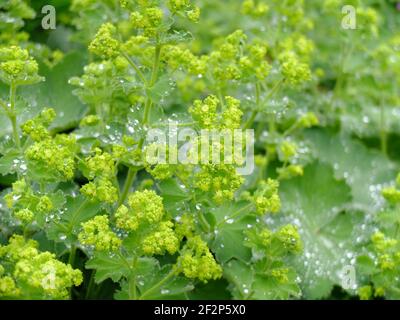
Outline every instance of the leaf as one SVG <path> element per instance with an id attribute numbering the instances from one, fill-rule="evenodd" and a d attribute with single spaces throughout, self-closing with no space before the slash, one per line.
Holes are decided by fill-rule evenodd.
<path id="1" fill-rule="evenodd" d="M 56 241 L 63 241 L 67 243 L 75 243 L 77 240 L 77 235 L 81 228 L 81 223 L 90 219 L 99 213 L 100 209 L 100 204 L 96 202 L 91 202 L 81 194 L 75 197 L 71 196 L 67 196 L 65 210 L 62 214 L 56 217 L 50 218 L 49 225 L 47 232 L 49 239 Z"/>
<path id="2" fill-rule="evenodd" d="M 166 74 L 161 76 L 155 84 L 150 88 L 146 90 L 146 94 L 150 97 L 154 104 L 159 105 L 157 104 L 163 103 L 165 98 L 169 96 L 175 88 L 175 84 L 168 74 Z"/>
<path id="3" fill-rule="evenodd" d="M 311 130 L 306 133 L 306 137 L 311 143 L 316 157 L 319 161 L 330 164 L 333 167 L 336 178 L 345 179 L 347 183 L 351 188 L 351 192 L 353 199 L 352 207 L 369 213 L 373 213 L 379 210 L 385 202 L 379 193 L 383 184 L 392 181 L 395 176 L 395 168 L 392 162 L 379 152 L 367 149 L 364 145 L 352 139 L 345 135 L 330 135 L 326 132 L 321 130 Z"/>
<path id="4" fill-rule="evenodd" d="M 182 276 L 176 275 L 172 276 L 168 281 L 162 282 L 170 275 L 172 271 L 173 266 L 169 265 L 165 265 L 159 270 L 150 274 L 142 280 L 142 283 L 139 283 L 141 296 L 145 299 L 159 300 L 170 299 L 184 299 L 186 293 L 194 289 L 194 287 L 189 279 Z M 158 285 L 163 282 L 161 286 Z"/>
<path id="5" fill-rule="evenodd" d="M 251 266 L 241 261 L 233 259 L 225 265 L 223 270 L 224 274 L 224 278 L 228 280 L 230 284 L 230 290 L 232 294 L 234 299 L 244 299 L 249 297 L 251 293 L 251 289 L 254 282 L 254 272 Z"/>
<path id="6" fill-rule="evenodd" d="M 0 158 L 0 175 L 4 175 L 17 172 L 17 167 L 19 170 L 21 165 L 17 166 L 22 160 L 21 158 L 17 158 L 20 156 L 20 152 L 14 150 L 9 152 Z M 18 161 L 18 163 L 15 162 Z"/>
<path id="7" fill-rule="evenodd" d="M 219 208 L 211 211 L 215 216 L 216 222 L 215 239 L 211 245 L 212 249 L 215 253 L 219 262 L 224 263 L 234 258 L 247 262 L 251 257 L 251 250 L 243 245 L 244 239 L 245 238 L 244 231 L 245 230 L 250 227 L 256 222 L 256 218 L 245 215 L 251 212 L 252 205 L 245 201 L 225 204 Z"/>
<path id="8" fill-rule="evenodd" d="M 72 94 L 72 86 L 68 85 L 68 81 L 71 77 L 81 73 L 85 62 L 83 55 L 77 52 L 72 52 L 65 55 L 62 61 L 52 68 L 50 68 L 45 65 L 40 65 L 40 74 L 46 78 L 45 82 L 32 86 L 21 89 L 21 94 L 27 101 L 33 101 L 34 106 L 40 110 L 44 107 L 50 107 L 54 108 L 57 114 L 56 118 L 52 125 L 52 128 L 68 128 L 78 122 L 81 118 L 85 110 L 85 106 L 81 103 L 77 97 Z"/>
<path id="9" fill-rule="evenodd" d="M 255 271 L 252 264 L 247 264 L 237 260 L 231 260 L 224 267 L 224 276 L 228 279 L 231 284 L 230 288 L 234 299 L 258 299 L 262 300 L 279 299 L 288 299 L 292 297 L 299 297 L 301 293 L 299 286 L 295 283 L 296 273 L 292 270 L 289 271 L 287 283 L 279 283 L 277 280 L 270 276 L 258 274 Z"/>
<path id="10" fill-rule="evenodd" d="M 227 281 L 223 279 L 219 280 L 211 281 L 205 284 L 197 284 L 193 291 L 189 292 L 188 295 L 189 299 L 194 300 L 228 300 L 233 298 L 227 289 L 228 285 Z"/>
<path id="11" fill-rule="evenodd" d="M 304 175 L 281 183 L 280 191 L 283 205 L 282 211 L 286 214 L 282 219 L 284 223 L 295 223 L 298 227 L 300 235 L 304 244 L 304 254 L 293 259 L 294 265 L 301 278 L 301 287 L 306 298 L 312 299 L 326 297 L 330 292 L 334 284 L 341 284 L 340 271 L 346 266 L 352 264 L 352 260 L 355 256 L 355 247 L 357 234 L 356 230 L 363 218 L 362 214 L 342 211 L 351 200 L 351 191 L 344 181 L 339 181 L 334 178 L 332 167 L 319 163 L 314 163 L 304 169 Z"/>
<path id="12" fill-rule="evenodd" d="M 126 259 L 116 254 L 111 254 L 103 252 L 96 252 L 93 258 L 88 261 L 85 266 L 88 269 L 96 269 L 95 279 L 96 283 L 100 283 L 108 278 L 109 278 L 115 282 L 117 282 L 123 277 L 128 277 L 131 271 Z"/>
<path id="13" fill-rule="evenodd" d="M 183 42 L 188 42 L 192 40 L 193 39 L 193 35 L 190 32 L 182 30 L 173 30 L 173 32 L 171 33 L 166 34 L 161 38 L 160 43 L 165 44 L 175 44 Z"/>

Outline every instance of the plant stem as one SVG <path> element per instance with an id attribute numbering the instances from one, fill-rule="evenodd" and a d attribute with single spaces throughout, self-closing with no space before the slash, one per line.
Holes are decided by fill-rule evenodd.
<path id="1" fill-rule="evenodd" d="M 18 130 L 16 116 L 15 112 L 15 108 L 16 92 L 17 88 L 15 84 L 11 82 L 10 89 L 10 104 L 9 117 L 12 124 L 13 134 L 15 143 L 18 149 L 20 149 L 21 145 Z"/>
<path id="2" fill-rule="evenodd" d="M 123 204 L 126 199 L 129 192 L 131 186 L 136 176 L 137 172 L 137 170 L 131 167 L 130 167 L 128 171 L 127 177 L 124 184 L 123 189 L 118 202 L 118 207 Z"/>
<path id="3" fill-rule="evenodd" d="M 259 82 L 257 82 L 256 87 L 256 101 L 257 109 L 253 111 L 251 115 L 243 128 L 248 129 L 252 126 L 255 119 L 259 111 L 260 103 L 260 86 Z M 267 96 L 265 97 L 264 101 L 266 101 L 274 95 L 278 90 L 283 83 L 285 79 L 280 79 L 269 92 Z"/>
<path id="4" fill-rule="evenodd" d="M 133 67 L 140 79 L 143 83 L 145 85 L 147 85 L 147 83 L 146 79 L 144 75 L 140 69 L 135 63 L 129 56 L 128 54 L 127 54 L 123 51 L 121 51 L 121 54 L 125 57 L 129 64 Z"/>
<path id="5" fill-rule="evenodd" d="M 387 154 L 387 134 L 386 130 L 385 111 L 384 103 L 381 99 L 380 108 L 380 132 L 381 146 L 381 150 L 386 156 Z"/>
<path id="6" fill-rule="evenodd" d="M 147 296 L 152 293 L 157 289 L 159 288 L 169 280 L 175 275 L 176 275 L 177 271 L 176 269 L 172 269 L 167 275 L 166 277 L 165 277 L 153 286 L 146 291 L 140 296 L 140 300 L 142 300 Z"/>
<path id="7" fill-rule="evenodd" d="M 130 167 L 128 171 L 128 174 L 124 184 L 122 192 L 120 198 L 118 202 L 118 206 L 124 203 L 129 192 L 131 186 L 137 173 L 137 169 Z M 161 50 L 161 46 L 157 44 L 156 48 L 155 57 L 151 77 L 150 82 L 145 86 L 152 87 L 156 82 L 159 69 Z M 142 124 L 144 126 L 148 124 L 151 109 L 152 105 L 152 99 L 148 96 L 145 103 L 145 107 L 144 111 Z M 139 141 L 138 148 L 141 149 L 145 140 L 143 136 Z"/>
<path id="8" fill-rule="evenodd" d="M 134 274 L 129 280 L 129 288 L 128 290 L 129 300 L 136 300 L 137 298 L 136 278 L 136 277 Z"/>
<path id="9" fill-rule="evenodd" d="M 69 264 L 73 267 L 76 254 L 76 247 L 77 246 L 73 245 L 72 244 L 69 256 L 68 263 Z"/>
<path id="10" fill-rule="evenodd" d="M 86 293 L 85 298 L 86 300 L 90 298 L 94 285 L 95 273 L 96 271 L 93 269 L 91 272 L 91 274 L 89 282 Z"/>

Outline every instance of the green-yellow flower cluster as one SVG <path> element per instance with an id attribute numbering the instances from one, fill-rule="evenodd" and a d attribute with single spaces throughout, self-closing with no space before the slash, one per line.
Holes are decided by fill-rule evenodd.
<path id="1" fill-rule="evenodd" d="M 205 283 L 210 280 L 214 280 L 219 279 L 222 275 L 222 268 L 215 260 L 207 245 L 198 235 L 189 239 L 183 248 L 177 262 L 177 267 L 179 271 L 183 273 L 187 277 L 193 279 L 198 279 Z"/>
<path id="2" fill-rule="evenodd" d="M 97 216 L 86 222 L 82 223 L 82 230 L 77 237 L 82 244 L 90 246 L 94 246 L 95 250 L 100 251 L 115 251 L 119 249 L 121 245 L 122 241 L 118 237 L 110 228 L 108 216 L 104 215 L 100 215 L 102 216 Z"/>
<path id="3" fill-rule="evenodd" d="M 48 252 L 41 252 L 37 249 L 38 243 L 33 240 L 26 241 L 22 236 L 14 235 L 9 241 L 9 245 L 0 246 L 0 297 L 10 298 L 53 299 L 65 299 L 69 297 L 69 288 L 72 286 L 78 286 L 82 281 L 82 275 L 80 270 L 75 270 L 69 265 L 67 265 L 57 260 L 55 254 Z"/>
<path id="4" fill-rule="evenodd" d="M 38 65 L 36 61 L 30 56 L 28 51 L 17 46 L 6 47 L 0 48 L 0 80 L 9 85 L 13 84 L 14 86 L 21 85 L 33 84 L 43 80 L 43 78 L 38 75 Z"/>

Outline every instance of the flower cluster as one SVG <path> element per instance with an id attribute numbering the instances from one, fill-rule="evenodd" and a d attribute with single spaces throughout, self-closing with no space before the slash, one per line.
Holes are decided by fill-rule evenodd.
<path id="1" fill-rule="evenodd" d="M 225 104 L 222 112 L 218 112 L 218 108 L 221 103 L 217 97 L 212 94 L 203 100 L 195 100 L 192 106 L 189 107 L 189 112 L 194 120 L 198 123 L 201 128 L 208 129 L 235 129 L 240 128 L 241 121 L 243 113 L 240 107 L 240 101 L 230 96 L 225 96 Z"/>
<path id="2" fill-rule="evenodd" d="M 219 279 L 222 275 L 222 268 L 215 260 L 207 245 L 198 235 L 189 239 L 183 248 L 180 256 L 178 259 L 177 266 L 178 270 L 183 273 L 187 277 L 193 279 L 197 278 L 201 281 L 206 283 L 210 280 L 214 280 Z"/>
<path id="3" fill-rule="evenodd" d="M 145 147 L 144 152 L 145 156 L 144 162 L 146 171 L 152 175 L 155 179 L 162 180 L 168 179 L 174 175 L 178 169 L 182 167 L 181 165 L 177 165 L 171 164 L 173 159 L 177 159 L 177 150 L 173 148 L 169 148 L 168 146 L 164 144 L 153 143 Z M 183 170 L 186 168 L 182 168 Z"/>
<path id="4" fill-rule="evenodd" d="M 272 231 L 266 227 L 258 227 L 254 229 L 247 231 L 246 234 L 248 237 L 247 241 L 247 245 L 255 249 L 260 252 L 263 252 L 267 256 L 271 255 L 270 258 L 274 257 L 275 258 L 284 257 L 287 253 L 292 254 L 298 254 L 303 250 L 303 245 L 300 236 L 296 227 L 290 224 L 280 227 L 277 231 Z"/>
<path id="5" fill-rule="evenodd" d="M 172 70 L 174 71 L 182 68 L 190 74 L 196 76 L 205 74 L 207 70 L 207 63 L 209 59 L 208 55 L 203 55 L 199 57 L 192 53 L 190 50 L 177 45 L 168 45 L 163 52 L 163 59 Z"/>
<path id="6" fill-rule="evenodd" d="M 262 215 L 266 213 L 278 213 L 281 207 L 281 204 L 278 192 L 279 186 L 279 182 L 273 179 L 269 179 L 265 181 L 261 181 L 257 189 L 252 196 L 249 197 L 249 200 L 253 201 L 255 205 L 257 214 Z"/>
<path id="7" fill-rule="evenodd" d="M 76 152 L 76 140 L 74 135 L 59 134 L 54 137 L 38 141 L 26 149 L 25 157 L 29 160 L 28 164 L 32 169 L 33 167 L 46 169 L 46 176 L 50 179 L 69 180 L 73 178 L 76 166 L 74 157 Z"/>
<path id="8" fill-rule="evenodd" d="M 311 72 L 309 66 L 305 63 L 301 62 L 296 54 L 292 51 L 283 51 L 279 56 L 279 60 L 281 64 L 281 72 L 284 78 L 289 84 L 293 85 L 297 85 L 307 81 L 311 79 Z"/>
<path id="9" fill-rule="evenodd" d="M 123 79 L 127 74 L 127 67 L 128 63 L 125 58 L 119 56 L 114 59 L 106 60 L 98 62 L 93 62 L 84 67 L 84 74 L 80 77 L 74 77 L 69 80 L 70 84 L 77 87 L 74 92 L 83 103 L 87 104 L 92 108 L 91 113 L 96 112 L 95 106 L 110 104 L 112 102 L 112 98 L 117 96 L 123 99 L 123 97 L 118 94 L 121 87 L 121 81 L 116 82 L 115 79 L 119 78 Z M 100 115 L 89 115 L 93 121 L 95 117 Z M 124 100 L 129 101 L 129 97 L 125 97 Z"/>
<path id="10" fill-rule="evenodd" d="M 20 85 L 34 84 L 43 80 L 43 78 L 38 75 L 38 65 L 36 61 L 30 56 L 28 51 L 17 46 L 12 46 L 10 47 L 4 47 L 0 49 L 0 80 L 7 84 Z"/>
<path id="11" fill-rule="evenodd" d="M 218 81 L 253 79 L 254 75 L 256 79 L 263 80 L 269 73 L 271 67 L 266 59 L 267 45 L 264 43 L 257 41 L 255 43 L 246 45 L 247 35 L 241 30 L 237 30 L 226 37 L 222 43 L 218 46 L 217 50 L 212 51 L 209 56 L 209 62 L 213 77 Z"/>
<path id="12" fill-rule="evenodd" d="M 269 10 L 269 8 L 267 4 L 263 2 L 257 2 L 253 0 L 244 0 L 242 4 L 241 12 L 246 15 L 249 15 L 255 17 L 260 17 L 265 15 Z"/>
<path id="13" fill-rule="evenodd" d="M 388 202 L 392 204 L 396 204 L 400 203 L 400 190 L 397 188 L 400 187 L 400 173 L 399 173 L 396 179 L 396 186 L 392 186 L 388 187 L 382 189 L 382 195 Z"/>
<path id="14" fill-rule="evenodd" d="M 13 209 L 13 216 L 24 224 L 28 224 L 32 222 L 36 218 L 36 214 L 39 213 L 39 214 L 48 213 L 53 210 L 54 206 L 52 199 L 46 195 L 35 194 L 32 189 L 27 183 L 24 179 L 18 180 L 12 184 L 12 192 L 8 193 L 4 198 L 8 207 Z"/>
<path id="15" fill-rule="evenodd" d="M 69 287 L 81 285 L 82 279 L 82 274 L 80 270 L 75 270 L 69 265 L 67 265 L 57 260 L 55 254 L 48 252 L 41 252 L 37 249 L 38 243 L 33 240 L 26 241 L 22 236 L 14 235 L 6 246 L 0 246 L 0 297 L 13 298 L 42 298 L 65 299 L 69 297 Z"/>
<path id="16" fill-rule="evenodd" d="M 369 276 L 373 286 L 369 285 L 365 286 L 359 288 L 359 294 L 361 299 L 366 300 L 375 297 L 382 297 L 388 292 L 395 290 L 398 291 L 398 286 L 397 282 L 391 280 L 395 279 L 398 273 L 400 261 L 400 254 L 399 243 L 397 239 L 386 237 L 382 232 L 378 231 L 371 236 L 373 258 L 376 258 L 377 262 L 369 273 Z M 363 256 L 362 259 L 369 260 L 371 259 L 367 256 Z M 359 261 L 360 264 L 362 260 Z"/>
<path id="17" fill-rule="evenodd" d="M 236 169 L 233 165 L 222 164 L 216 165 L 211 164 L 207 165 L 202 165 L 199 172 L 195 173 L 194 182 L 196 187 L 205 192 L 212 194 L 213 200 L 217 203 L 221 203 L 226 200 L 232 200 L 237 189 L 242 185 L 243 181 L 243 177 L 237 174 Z"/>
<path id="18" fill-rule="evenodd" d="M 111 154 L 104 152 L 101 149 L 97 148 L 94 150 L 95 154 L 86 158 L 84 162 L 83 174 L 91 181 L 81 187 L 81 193 L 91 199 L 113 204 L 118 198 L 118 191 L 111 180 L 115 177 L 115 162 L 114 158 Z"/>
<path id="19" fill-rule="evenodd" d="M 116 223 L 119 228 L 129 231 L 136 231 L 141 224 L 149 225 L 158 223 L 162 220 L 164 213 L 164 209 L 161 197 L 151 190 L 144 190 L 142 191 L 137 191 L 129 196 L 128 201 L 128 207 L 121 205 L 115 214 Z"/>
<path id="20" fill-rule="evenodd" d="M 110 23 L 106 23 L 101 26 L 96 35 L 94 39 L 89 46 L 89 51 L 99 56 L 104 59 L 109 59 L 114 58 L 119 55 L 119 49 L 120 45 L 119 41 L 114 38 L 116 33 L 116 28 Z"/>
<path id="21" fill-rule="evenodd" d="M 25 122 L 21 127 L 24 134 L 29 136 L 32 140 L 37 141 L 45 140 L 50 138 L 50 135 L 47 129 L 56 116 L 54 109 L 50 108 L 46 108 L 41 111 L 39 115 Z"/>
<path id="22" fill-rule="evenodd" d="M 90 246 L 94 246 L 95 250 L 100 251 L 114 251 L 118 250 L 121 245 L 121 241 L 115 233 L 111 230 L 108 217 L 105 215 L 100 215 L 102 216 L 97 216 L 86 222 L 82 223 L 82 230 L 79 234 L 78 239 L 82 244 Z"/>
<path id="23" fill-rule="evenodd" d="M 142 248 L 143 252 L 147 255 L 163 255 L 166 251 L 170 254 L 176 253 L 179 249 L 180 242 L 173 228 L 173 223 L 170 221 L 162 221 L 156 228 L 156 229 L 143 238 L 142 243 Z"/>

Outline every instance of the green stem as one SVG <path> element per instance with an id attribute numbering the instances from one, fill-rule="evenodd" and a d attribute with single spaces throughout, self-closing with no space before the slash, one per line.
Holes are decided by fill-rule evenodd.
<path id="1" fill-rule="evenodd" d="M 244 129 L 248 129 L 252 126 L 255 119 L 259 111 L 260 103 L 260 91 L 261 91 L 259 82 L 256 85 L 256 101 L 257 109 L 253 111 L 251 115 L 246 123 Z M 269 92 L 267 96 L 265 97 L 264 101 L 266 101 L 272 97 L 278 90 L 283 83 L 284 83 L 284 79 L 280 79 Z"/>
<path id="2" fill-rule="evenodd" d="M 350 43 L 345 43 L 345 47 L 342 52 L 342 56 L 340 64 L 338 69 L 338 73 L 337 78 L 334 89 L 333 90 L 333 99 L 336 100 L 341 94 L 344 79 L 345 75 L 344 68 L 346 64 L 348 59 L 351 55 L 355 47 L 355 43 L 351 37 L 349 41 Z"/>
<path id="3" fill-rule="evenodd" d="M 69 264 L 73 267 L 76 254 L 76 249 L 77 249 L 75 245 L 72 245 L 71 248 L 69 256 L 68 263 Z"/>
<path id="4" fill-rule="evenodd" d="M 123 51 L 121 51 L 121 53 L 136 72 L 140 79 L 143 83 L 143 84 L 147 85 L 147 83 L 146 79 L 144 75 L 140 69 L 135 63 L 129 56 L 128 54 Z"/>
<path id="5" fill-rule="evenodd" d="M 91 272 L 91 274 L 89 282 L 86 293 L 85 298 L 86 300 L 90 298 L 91 296 L 95 281 L 94 282 L 95 276 L 95 272 L 97 272 L 93 269 Z"/>
<path id="6" fill-rule="evenodd" d="M 208 222 L 204 216 L 204 215 L 200 210 L 198 213 L 199 221 L 201 225 L 202 226 L 204 231 L 209 232 L 210 232 L 211 228 Z"/>
<path id="7" fill-rule="evenodd" d="M 176 275 L 177 271 L 177 269 L 172 269 L 171 272 L 169 272 L 167 276 L 146 291 L 140 296 L 140 300 L 142 300 L 147 296 L 152 293 L 159 288 L 168 281 L 174 276 Z"/>
<path id="8" fill-rule="evenodd" d="M 10 104 L 9 117 L 12 124 L 13 134 L 15 142 L 16 145 L 19 150 L 21 146 L 18 130 L 16 117 L 15 110 L 16 92 L 17 88 L 15 84 L 11 82 L 10 89 Z"/>
<path id="9" fill-rule="evenodd" d="M 124 184 L 123 190 L 121 194 L 120 198 L 118 202 L 118 207 L 125 201 L 131 186 L 137 173 L 137 169 L 130 167 L 128 171 L 128 174 Z M 156 48 L 155 57 L 151 77 L 149 84 L 148 82 L 148 87 L 152 87 L 155 83 L 157 79 L 159 69 L 161 50 L 161 46 L 157 44 Z M 142 124 L 144 126 L 148 124 L 149 118 L 150 113 L 152 105 L 152 99 L 148 96 L 146 100 L 143 118 Z M 145 140 L 143 136 L 139 141 L 138 148 L 141 149 Z"/>
<path id="10" fill-rule="evenodd" d="M 128 290 L 129 300 L 136 300 L 137 298 L 137 290 L 136 281 L 136 277 L 134 274 L 129 280 L 129 288 Z"/>
<path id="11" fill-rule="evenodd" d="M 131 186 L 135 178 L 137 173 L 137 169 L 133 169 L 131 166 L 128 171 L 127 177 L 124 184 L 123 189 L 118 202 L 118 207 L 124 203 L 126 199 L 129 192 Z"/>
<path id="12" fill-rule="evenodd" d="M 285 137 L 291 134 L 297 129 L 299 128 L 299 126 L 300 122 L 298 121 L 297 121 L 283 133 L 284 138 Z"/>
<path id="13" fill-rule="evenodd" d="M 155 57 L 152 72 L 150 81 L 148 84 L 148 88 L 151 88 L 155 83 L 156 82 L 159 70 L 160 59 L 161 51 L 161 46 L 157 44 L 156 48 Z M 150 113 L 152 105 L 152 100 L 150 96 L 148 96 L 146 100 L 143 118 L 143 125 L 147 125 L 149 120 Z"/>
<path id="14" fill-rule="evenodd" d="M 387 154 L 387 137 L 385 115 L 385 110 L 383 101 L 381 101 L 380 106 L 380 132 L 381 146 L 381 150 L 386 156 Z"/>

